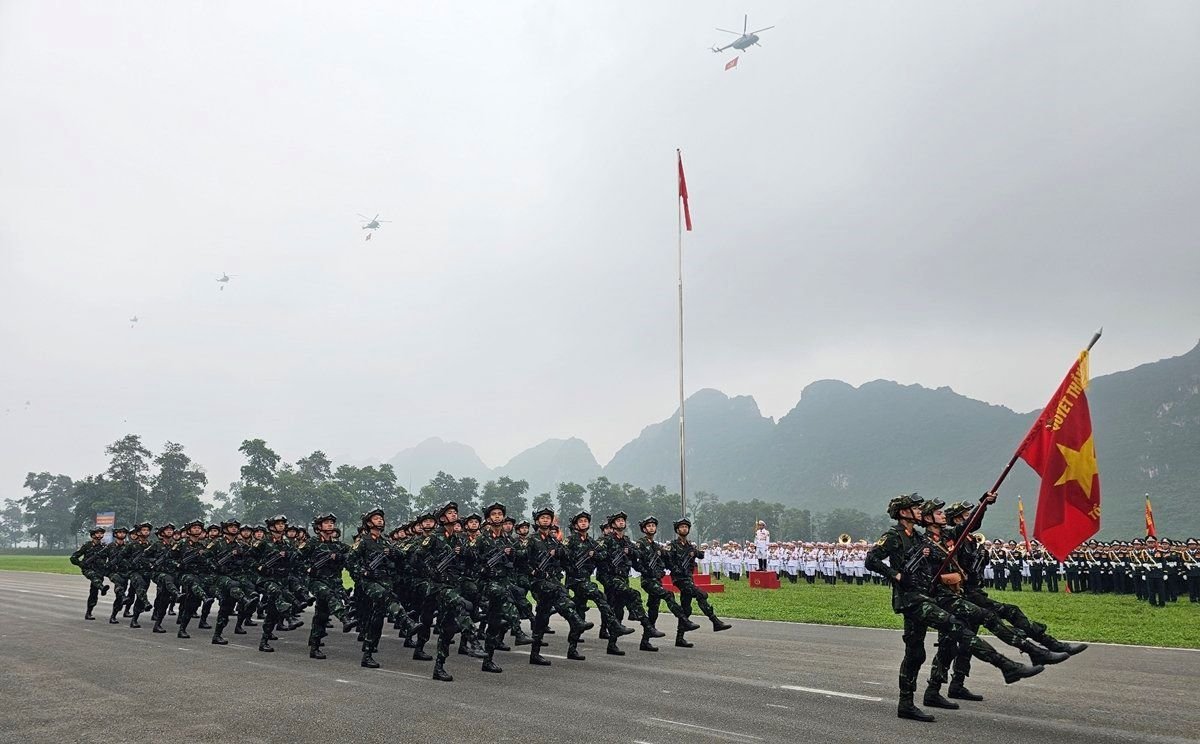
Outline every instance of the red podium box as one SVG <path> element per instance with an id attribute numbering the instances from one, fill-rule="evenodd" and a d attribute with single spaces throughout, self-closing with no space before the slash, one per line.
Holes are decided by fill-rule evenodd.
<path id="1" fill-rule="evenodd" d="M 725 589 L 725 585 L 713 583 L 711 575 L 694 572 L 692 578 L 697 587 L 707 593 L 723 593 Z M 671 580 L 670 574 L 663 577 L 662 585 L 665 589 L 673 593 L 678 591 Z"/>
<path id="2" fill-rule="evenodd" d="M 751 588 L 768 589 L 780 589 L 780 584 L 778 576 L 775 572 L 769 571 L 749 571 L 749 584 Z"/>

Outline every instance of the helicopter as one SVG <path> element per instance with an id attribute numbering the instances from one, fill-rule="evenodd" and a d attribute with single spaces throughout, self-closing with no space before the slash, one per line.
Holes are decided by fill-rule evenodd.
<path id="1" fill-rule="evenodd" d="M 380 228 L 382 223 L 387 223 L 391 220 L 380 220 L 377 213 L 374 218 L 369 218 L 359 212 L 358 216 L 367 222 L 362 227 L 363 230 L 376 230 Z M 369 240 L 372 235 L 368 234 L 366 239 Z"/>
<path id="2" fill-rule="evenodd" d="M 221 284 L 220 290 L 223 291 L 225 287 L 231 280 L 231 276 L 223 272 L 222 276 L 214 281 Z"/>
<path id="3" fill-rule="evenodd" d="M 132 329 L 139 320 L 138 317 L 135 315 L 129 319 L 130 325 Z"/>
<path id="4" fill-rule="evenodd" d="M 741 51 L 745 51 L 752 45 L 760 46 L 758 33 L 774 28 L 774 26 L 770 26 L 750 32 L 747 31 L 748 25 L 748 14 L 744 16 L 744 23 L 743 32 L 739 32 L 718 28 L 716 30 L 737 35 L 739 37 L 729 44 L 719 48 L 715 46 L 710 49 L 715 53 L 719 53 L 728 49 L 733 48 Z"/>

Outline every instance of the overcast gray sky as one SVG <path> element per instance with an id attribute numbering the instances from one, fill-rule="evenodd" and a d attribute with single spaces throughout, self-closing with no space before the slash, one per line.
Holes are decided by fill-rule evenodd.
<path id="1" fill-rule="evenodd" d="M 1093 359 L 1093 375 L 1186 352 L 1200 334 L 1200 4 L 1193 2 L 830 2 L 177 3 L 0 2 L 0 409 L 0 497 L 17 497 L 26 470 L 88 474 L 104 467 L 104 445 L 133 431 L 157 451 L 166 439 L 182 442 L 220 488 L 237 475 L 239 441 L 260 435 L 290 461 L 320 447 L 335 458 L 384 458 L 431 435 L 471 443 L 491 466 L 548 437 L 581 436 L 604 463 L 618 447 L 675 409 L 675 151 L 683 148 L 697 230 L 686 237 L 688 386 L 755 396 L 766 415 L 783 416 L 813 379 L 918 381 L 1025 411 L 1041 406 L 1095 326 L 1107 328 Z M 739 27 L 745 11 L 753 28 L 776 24 L 731 72 L 706 47 L 730 39 L 712 27 Z M 355 213 L 393 219 L 367 243 Z M 234 276 L 225 292 L 214 280 L 224 271 Z"/>

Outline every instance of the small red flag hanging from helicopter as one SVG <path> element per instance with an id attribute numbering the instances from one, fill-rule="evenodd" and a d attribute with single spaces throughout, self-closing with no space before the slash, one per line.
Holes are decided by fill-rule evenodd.
<path id="1" fill-rule="evenodd" d="M 727 71 L 736 68 L 738 63 L 739 57 L 735 57 L 728 62 L 727 62 L 724 68 Z"/>

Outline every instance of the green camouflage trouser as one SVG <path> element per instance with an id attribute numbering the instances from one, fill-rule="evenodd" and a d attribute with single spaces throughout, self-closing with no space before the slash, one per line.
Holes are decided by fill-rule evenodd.
<path id="1" fill-rule="evenodd" d="M 991 613 L 1010 624 L 1025 636 L 1039 642 L 1051 640 L 1047 633 L 1047 627 L 1040 623 L 1030 621 L 1018 606 L 992 600 L 982 590 L 967 591 L 965 596 L 967 601 Z M 931 682 L 935 674 L 940 681 L 945 681 L 946 671 L 953 662 L 953 684 L 962 686 L 970 671 L 972 653 L 970 649 L 951 642 L 946 644 L 944 649 L 941 633 L 939 636 L 939 649 L 935 659 Z M 967 624 L 973 631 L 977 631 L 981 624 L 967 619 Z"/>
<path id="2" fill-rule="evenodd" d="M 483 582 L 481 596 L 487 632 L 485 639 L 485 650 L 491 654 L 509 629 L 520 629 L 520 614 L 512 599 L 509 582 L 497 579 Z"/>
<path id="3" fill-rule="evenodd" d="M 926 658 L 924 642 L 927 629 L 931 627 L 945 634 L 955 643 L 968 648 L 973 655 L 998 667 L 1011 663 L 978 635 L 959 618 L 940 607 L 932 599 L 924 598 L 903 609 L 905 653 L 900 666 L 899 688 L 902 693 L 915 692 L 920 668 Z"/>
<path id="4" fill-rule="evenodd" d="M 314 598 L 314 613 L 309 635 L 309 645 L 314 647 L 318 644 L 319 640 L 327 635 L 326 624 L 332 614 L 345 624 L 347 620 L 347 611 L 345 601 L 345 590 L 339 577 L 319 577 L 309 578 L 308 590 Z"/>
<path id="5" fill-rule="evenodd" d="M 568 586 L 577 614 L 582 618 L 586 616 L 588 601 L 594 603 L 599 611 L 603 625 L 613 638 L 620 637 L 617 631 L 620 626 L 602 591 L 589 577 L 585 580 L 579 580 L 569 581 Z M 572 629 L 568 641 L 577 641 L 583 632 Z"/>
<path id="6" fill-rule="evenodd" d="M 643 607 L 640 593 L 631 588 L 628 577 L 618 576 L 605 576 L 601 580 L 605 587 L 605 594 L 619 621 L 622 615 L 622 610 L 627 611 L 631 620 L 645 625 L 647 621 L 647 614 Z"/>
<path id="7" fill-rule="evenodd" d="M 472 619 L 473 606 L 454 586 L 439 584 L 432 584 L 431 589 L 437 609 L 438 621 L 440 627 L 437 648 L 437 657 L 443 661 L 448 658 L 450 645 L 455 635 L 461 633 L 468 641 L 474 638 Z"/>
<path id="8" fill-rule="evenodd" d="M 661 578 L 652 578 L 643 574 L 640 578 L 640 585 L 647 595 L 647 620 L 652 625 L 656 624 L 660 609 L 660 603 L 664 603 L 673 616 L 680 618 L 686 618 L 680 605 L 676 600 L 673 594 L 663 587 Z"/>

